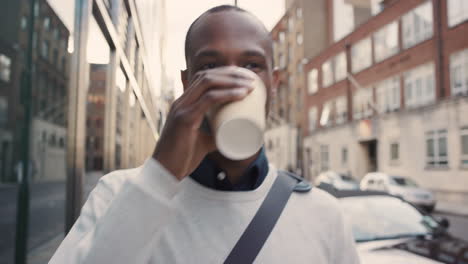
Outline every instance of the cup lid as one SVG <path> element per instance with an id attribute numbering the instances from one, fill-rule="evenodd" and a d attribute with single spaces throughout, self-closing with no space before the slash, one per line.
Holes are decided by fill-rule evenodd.
<path id="1" fill-rule="evenodd" d="M 235 118 L 222 123 L 219 127 L 216 134 L 216 144 L 219 152 L 224 156 L 232 160 L 241 160 L 246 159 L 254 155 L 262 147 L 264 132 L 260 126 L 254 122 L 254 120 L 247 118 Z"/>

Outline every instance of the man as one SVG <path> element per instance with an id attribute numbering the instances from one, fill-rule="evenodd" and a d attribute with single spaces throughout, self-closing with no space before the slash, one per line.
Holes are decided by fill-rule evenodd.
<path id="1" fill-rule="evenodd" d="M 205 12 L 192 24 L 186 37 L 186 55 L 187 69 L 181 73 L 185 93 L 174 102 L 153 155 L 139 168 L 113 172 L 103 177 L 90 195 L 82 210 L 81 215 L 49 263 L 223 263 L 257 211 L 277 176 L 276 168 L 268 165 L 263 149 L 247 160 L 239 161 L 228 160 L 218 153 L 212 137 L 202 126 L 205 114 L 215 106 L 244 98 L 251 90 L 252 74 L 257 74 L 264 82 L 268 90 L 267 108 L 278 83 L 278 74 L 273 70 L 272 43 L 268 32 L 260 21 L 248 12 L 233 6 L 219 6 Z M 256 259 L 255 263 L 359 263 L 352 236 L 345 223 L 336 200 L 321 190 L 315 188 L 307 194 L 292 194 L 278 221 Z M 247 68 L 252 71 L 239 71 L 237 67 Z"/>

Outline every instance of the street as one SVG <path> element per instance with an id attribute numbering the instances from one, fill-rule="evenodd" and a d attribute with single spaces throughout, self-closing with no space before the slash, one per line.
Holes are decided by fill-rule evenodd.
<path id="1" fill-rule="evenodd" d="M 449 231 L 452 235 L 456 237 L 461 238 L 466 241 L 468 241 L 468 216 L 456 216 L 458 215 L 445 214 L 435 213 L 434 216 L 444 217 L 448 219 L 450 224 Z"/>

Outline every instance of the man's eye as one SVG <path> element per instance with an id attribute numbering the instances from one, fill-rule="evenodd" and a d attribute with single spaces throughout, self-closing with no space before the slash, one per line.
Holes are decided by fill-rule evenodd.
<path id="1" fill-rule="evenodd" d="M 253 63 L 249 63 L 245 64 L 245 66 L 244 67 L 248 69 L 253 70 L 261 68 L 261 65 L 257 63 L 251 62 Z"/>
<path id="2" fill-rule="evenodd" d="M 202 65 L 200 68 L 200 70 L 204 70 L 216 68 L 217 66 L 217 64 L 215 63 L 209 63 Z"/>

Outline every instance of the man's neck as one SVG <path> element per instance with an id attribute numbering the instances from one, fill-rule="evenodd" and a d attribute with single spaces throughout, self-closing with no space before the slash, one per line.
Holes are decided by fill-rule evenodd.
<path id="1" fill-rule="evenodd" d="M 260 151 L 253 156 L 245 160 L 236 161 L 227 159 L 218 152 L 215 152 L 208 154 L 208 158 L 216 162 L 217 166 L 225 172 L 228 179 L 232 184 L 237 184 L 241 178 L 244 173 L 252 162 L 260 155 Z"/>

